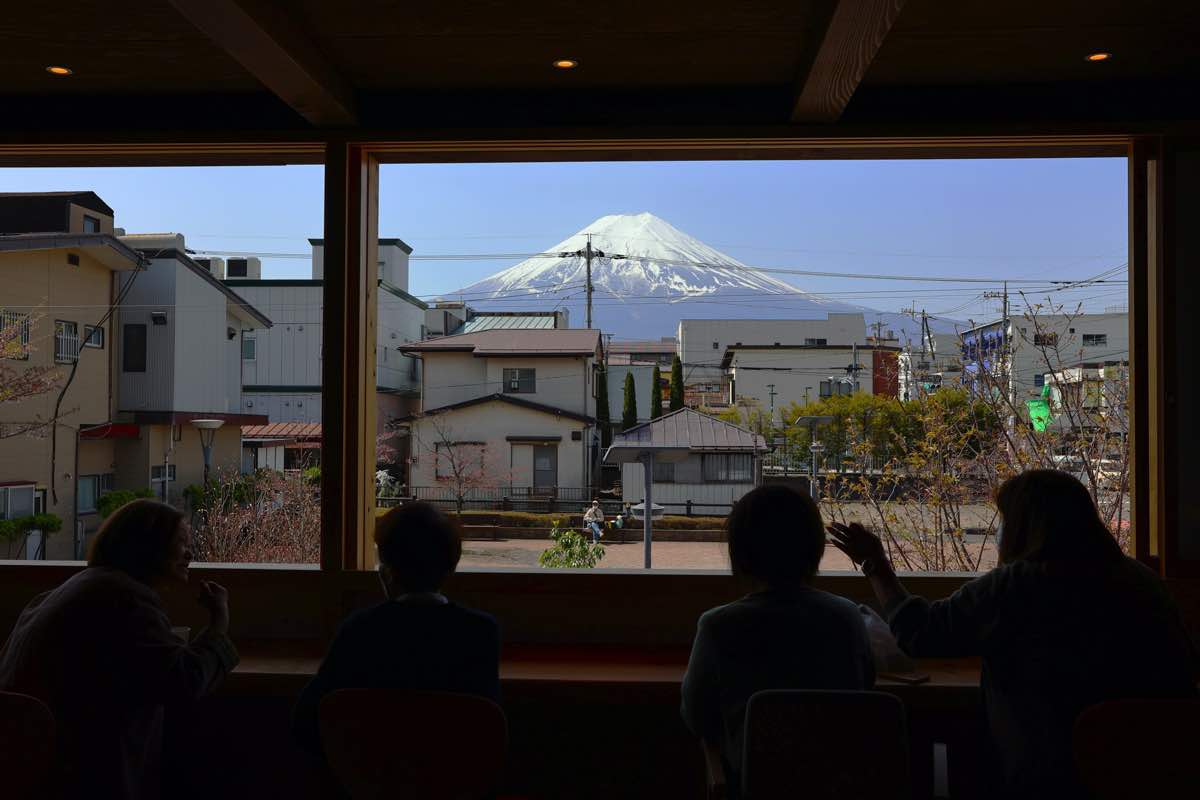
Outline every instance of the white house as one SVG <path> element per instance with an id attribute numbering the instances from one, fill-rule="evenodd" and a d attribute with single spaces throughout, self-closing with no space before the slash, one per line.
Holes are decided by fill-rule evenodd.
<path id="1" fill-rule="evenodd" d="M 121 241 L 142 253 L 149 265 L 143 272 L 121 277 L 118 290 L 123 298 L 117 314 L 116 424 L 101 427 L 80 436 L 114 439 L 115 488 L 150 487 L 171 502 L 180 503 L 182 488 L 203 482 L 203 463 L 200 433 L 190 422 L 197 419 L 217 419 L 224 423 L 214 436 L 211 466 L 214 473 L 226 469 L 241 470 L 241 425 L 266 423 L 266 417 L 242 408 L 241 355 L 244 338 L 270 330 L 271 319 L 187 255 L 182 234 L 121 235 Z"/>
<path id="2" fill-rule="evenodd" d="M 637 460 L 653 454 L 652 503 L 663 506 L 667 514 L 688 512 L 703 514 L 726 514 L 731 505 L 761 482 L 761 457 L 768 450 L 764 438 L 750 431 L 686 407 L 618 434 L 605 455 L 605 463 L 621 464 L 623 501 L 637 504 L 645 499 L 645 466 Z"/>
<path id="3" fill-rule="evenodd" d="M 265 415 L 273 422 L 321 422 L 323 275 L 323 239 L 312 239 L 312 277 L 308 279 L 263 279 L 257 259 L 228 259 L 226 283 L 270 316 L 275 327 L 245 337 L 242 349 L 242 374 L 245 411 Z M 376 380 L 379 423 L 382 427 L 413 410 L 420 379 L 418 360 L 401 354 L 399 345 L 423 338 L 427 304 L 408 293 L 408 259 L 412 249 L 399 238 L 379 239 Z M 231 267 L 236 260 L 247 262 L 235 272 Z"/>
<path id="4" fill-rule="evenodd" d="M 596 443 L 595 414 L 596 369 L 601 350 L 599 331 L 588 329 L 495 329 L 406 344 L 400 351 L 422 359 L 421 410 L 407 419 L 412 443 L 410 481 L 412 487 L 434 487 L 465 478 L 475 487 L 507 487 L 511 490 L 534 489 L 547 492 L 563 487 L 581 488 L 591 486 Z"/>
<path id="5" fill-rule="evenodd" d="M 677 335 L 680 358 L 683 364 L 685 384 L 721 382 L 724 372 L 721 365 L 725 349 L 730 346 L 794 344 L 798 345 L 845 344 L 866 344 L 866 323 L 863 313 L 829 313 L 825 319 L 683 319 L 678 324 Z"/>

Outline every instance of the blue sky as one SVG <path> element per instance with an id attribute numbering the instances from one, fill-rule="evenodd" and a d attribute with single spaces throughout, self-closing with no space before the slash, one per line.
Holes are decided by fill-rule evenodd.
<path id="1" fill-rule="evenodd" d="M 896 275 L 1079 279 L 1122 265 L 1126 258 L 1126 167 L 1124 159 L 1032 159 L 952 161 L 669 162 L 665 163 L 393 165 L 383 167 L 380 234 L 404 239 L 420 253 L 538 253 L 605 214 L 650 211 L 699 239 L 753 266 Z M 117 223 L 131 232 L 180 231 L 192 249 L 306 254 L 308 237 L 322 235 L 322 168 L 315 166 L 281 167 L 0 169 L 0 191 L 96 190 L 116 211 Z M 935 313 L 972 301 L 982 287 L 777 275 L 806 290 L 828 294 L 872 292 L 862 303 L 887 311 L 915 302 Z M 413 262 L 411 291 L 421 297 L 454 290 L 513 264 L 515 260 Z M 1069 295 L 1094 310 L 1124 302 L 1122 284 L 1077 290 Z M 267 277 L 308 276 L 307 260 L 264 257 Z M 978 302 L 957 313 L 960 317 L 985 307 Z"/>

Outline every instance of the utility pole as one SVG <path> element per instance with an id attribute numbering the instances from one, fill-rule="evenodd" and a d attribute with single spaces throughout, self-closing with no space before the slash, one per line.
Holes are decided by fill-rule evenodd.
<path id="1" fill-rule="evenodd" d="M 874 339 L 876 344 L 881 342 L 884 323 L 881 319 L 878 319 L 869 326 L 874 330 Z"/>
<path id="2" fill-rule="evenodd" d="M 769 405 L 770 417 L 773 425 L 774 417 L 776 389 L 776 384 L 772 383 L 766 385 L 769 391 Z"/>
<path id="3" fill-rule="evenodd" d="M 1010 405 L 1015 404 L 1014 387 L 1011 370 L 1010 308 L 1007 281 L 1004 281 L 1002 292 L 984 292 L 982 297 L 986 299 L 1002 299 L 1002 309 L 1000 365 L 1000 376 Z"/>
<path id="4" fill-rule="evenodd" d="M 592 241 L 593 234 L 588 233 L 585 248 L 575 251 L 560 252 L 558 257 L 565 258 L 569 257 L 584 258 L 586 267 L 586 328 L 592 329 L 592 299 L 593 295 L 592 270 L 592 259 L 606 258 L 610 260 L 629 258 L 622 254 L 608 254 L 601 250 L 593 248 Z"/>

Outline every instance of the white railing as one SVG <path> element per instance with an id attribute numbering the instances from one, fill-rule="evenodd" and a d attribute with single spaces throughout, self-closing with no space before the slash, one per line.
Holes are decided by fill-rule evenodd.
<path id="1" fill-rule="evenodd" d="M 76 323 L 57 322 L 55 328 L 55 361 L 59 363 L 71 363 L 77 360 L 80 348 L 79 329 Z"/>

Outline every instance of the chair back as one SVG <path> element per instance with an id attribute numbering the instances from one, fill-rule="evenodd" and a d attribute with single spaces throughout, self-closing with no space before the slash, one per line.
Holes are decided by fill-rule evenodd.
<path id="1" fill-rule="evenodd" d="M 910 790 L 908 734 L 903 704 L 895 696 L 880 692 L 852 691 L 769 690 L 754 694 L 747 705 L 742 772 L 742 794 L 745 800 L 852 798 L 909 798 Z"/>
<path id="2" fill-rule="evenodd" d="M 1073 736 L 1074 757 L 1079 776 L 1092 795 L 1100 800 L 1127 798 L 1166 800 L 1200 797 L 1200 762 L 1195 749 L 1196 734 L 1200 729 L 1200 699 L 1129 699 L 1105 702 L 1085 709 L 1076 720 Z"/>
<path id="3" fill-rule="evenodd" d="M 353 800 L 375 800 L 379 798 L 420 798 L 424 800 L 479 800 L 494 791 L 502 774 L 507 746 L 507 721 L 501 708 L 489 699 L 463 694 L 387 689 L 341 689 L 325 697 L 318 708 L 321 742 L 329 765 Z"/>
<path id="4" fill-rule="evenodd" d="M 14 800 L 22 800 L 45 797 L 51 794 L 48 787 L 54 755 L 56 735 L 55 720 L 49 708 L 39 700 L 27 695 L 0 691 L 0 776 L 2 776 L 4 797 Z"/>

